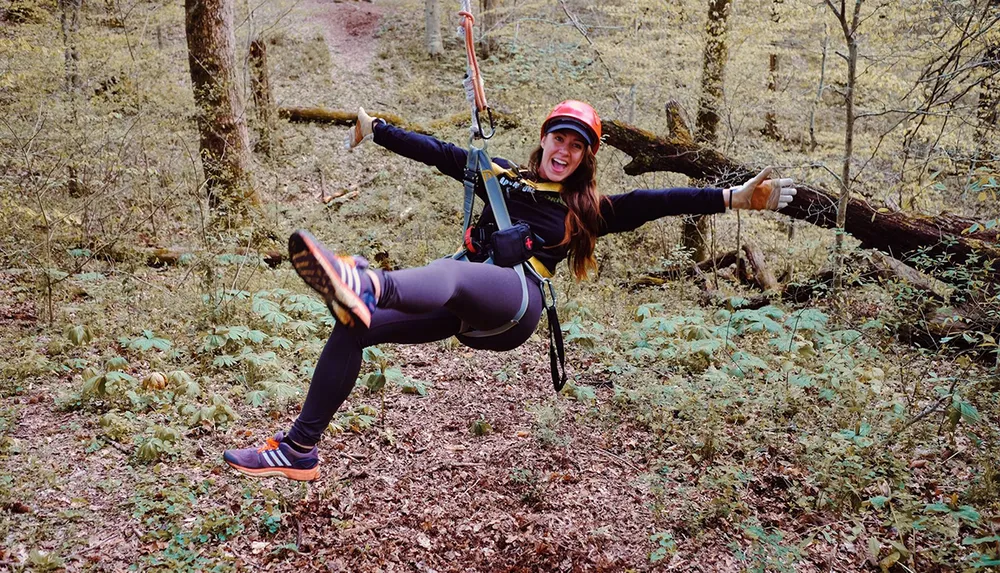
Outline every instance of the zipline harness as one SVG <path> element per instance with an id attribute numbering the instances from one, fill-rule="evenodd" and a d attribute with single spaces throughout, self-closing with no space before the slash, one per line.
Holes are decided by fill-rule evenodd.
<path id="1" fill-rule="evenodd" d="M 472 113 L 472 121 L 467 163 L 463 179 L 464 188 L 463 247 L 453 258 L 468 261 L 473 246 L 469 238 L 472 227 L 472 213 L 477 183 L 482 180 L 498 229 L 488 238 L 492 244 L 492 251 L 484 263 L 512 267 L 518 275 L 522 289 L 521 306 L 509 323 L 485 331 L 468 328 L 460 335 L 468 337 L 488 337 L 502 333 L 517 325 L 526 312 L 529 299 L 526 271 L 531 273 L 539 280 L 543 304 L 547 312 L 550 347 L 549 351 L 553 386 L 558 393 L 566 382 L 564 345 L 556 311 L 556 292 L 550 280 L 551 272 L 531 253 L 537 241 L 526 223 L 512 223 L 505 201 L 504 192 L 558 193 L 558 184 L 537 183 L 523 179 L 516 171 L 504 169 L 493 163 L 486 151 L 486 141 L 496 133 L 492 112 L 487 102 L 474 47 L 473 25 L 474 21 L 469 0 L 462 0 L 462 9 L 458 14 L 464 18 L 458 32 L 465 37 L 467 61 L 466 90 Z M 484 113 L 488 122 L 489 134 L 483 130 L 482 120 Z M 476 145 L 477 139 L 481 141 L 481 146 Z"/>

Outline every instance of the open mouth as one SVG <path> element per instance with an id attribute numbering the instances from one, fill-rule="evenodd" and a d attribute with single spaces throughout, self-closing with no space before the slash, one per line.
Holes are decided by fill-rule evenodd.
<path id="1" fill-rule="evenodd" d="M 554 174 L 563 173 L 567 169 L 568 165 L 566 162 L 559 160 L 553 157 L 551 160 L 552 170 Z"/>

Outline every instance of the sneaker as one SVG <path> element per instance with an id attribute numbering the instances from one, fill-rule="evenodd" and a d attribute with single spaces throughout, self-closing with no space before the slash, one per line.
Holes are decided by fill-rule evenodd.
<path id="1" fill-rule="evenodd" d="M 311 481 L 319 478 L 319 465 L 318 451 L 315 445 L 309 453 L 300 453 L 283 441 L 284 433 L 279 431 L 274 437 L 267 440 L 266 444 L 258 448 L 252 448 L 228 450 L 224 451 L 224 460 L 232 467 L 243 474 L 259 477 L 277 476 L 299 481 Z"/>
<path id="2" fill-rule="evenodd" d="M 289 239 L 289 255 L 293 266 L 301 278 L 312 288 L 321 294 L 331 312 L 340 323 L 350 327 L 369 328 L 376 304 L 376 298 L 372 281 L 367 272 L 368 262 L 364 257 L 335 255 L 328 250 L 314 237 L 308 231 L 300 230 L 293 233 Z"/>

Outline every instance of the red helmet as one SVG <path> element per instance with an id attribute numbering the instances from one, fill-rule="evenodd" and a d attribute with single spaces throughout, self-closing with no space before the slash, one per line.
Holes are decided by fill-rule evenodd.
<path id="1" fill-rule="evenodd" d="M 567 100 L 556 105 L 542 124 L 541 137 L 549 133 L 563 129 L 570 129 L 580 134 L 591 147 L 594 154 L 598 151 L 602 134 L 600 118 L 592 106 L 586 103 L 575 100 Z"/>

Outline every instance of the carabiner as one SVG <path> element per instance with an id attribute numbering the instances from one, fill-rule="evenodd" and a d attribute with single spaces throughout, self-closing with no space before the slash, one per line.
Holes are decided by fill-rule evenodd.
<path id="1" fill-rule="evenodd" d="M 477 125 L 480 137 L 485 140 L 492 138 L 495 134 L 495 126 L 494 119 L 492 115 L 492 109 L 486 106 L 487 118 L 488 116 L 490 131 L 488 136 L 483 129 L 479 110 L 476 111 L 476 117 Z"/>
<path id="2" fill-rule="evenodd" d="M 546 278 L 542 278 L 540 282 L 543 306 L 543 307 L 547 309 L 556 307 L 556 290 L 550 279 Z M 548 297 L 546 297 L 546 287 L 549 290 Z M 549 298 L 551 301 L 551 306 L 549 303 Z"/>

